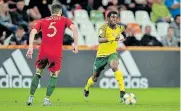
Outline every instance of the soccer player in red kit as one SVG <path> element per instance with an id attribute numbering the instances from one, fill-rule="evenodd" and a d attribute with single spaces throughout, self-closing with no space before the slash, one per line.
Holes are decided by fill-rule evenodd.
<path id="1" fill-rule="evenodd" d="M 27 58 L 32 58 L 33 50 L 33 43 L 35 35 L 36 34 L 41 30 L 42 32 L 42 42 L 40 46 L 39 54 L 36 63 L 36 73 L 33 77 L 30 90 L 30 95 L 27 102 L 27 105 L 32 105 L 34 97 L 35 92 L 37 88 L 42 74 L 44 69 L 47 65 L 51 75 L 50 76 L 47 87 L 46 96 L 43 103 L 44 106 L 50 106 L 51 104 L 49 98 L 52 94 L 55 88 L 57 82 L 57 78 L 60 70 L 62 57 L 62 50 L 64 31 L 66 27 L 67 27 L 72 30 L 73 34 L 74 41 L 73 50 L 74 53 L 78 53 L 78 47 L 77 49 L 78 41 L 78 35 L 77 30 L 75 26 L 72 22 L 72 21 L 65 17 L 61 16 L 62 12 L 62 8 L 61 5 L 57 4 L 53 4 L 51 7 L 51 11 L 52 15 L 49 17 L 47 17 L 37 21 L 34 26 L 30 34 L 29 47 L 27 54 L 26 53 Z"/>

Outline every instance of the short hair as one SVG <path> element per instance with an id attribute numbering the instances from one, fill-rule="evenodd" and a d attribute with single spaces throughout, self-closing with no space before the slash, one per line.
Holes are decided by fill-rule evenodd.
<path id="1" fill-rule="evenodd" d="M 113 14 L 117 14 L 117 15 L 119 14 L 115 11 L 111 11 L 107 14 L 107 18 L 111 18 L 109 17 Z"/>
<path id="2" fill-rule="evenodd" d="M 180 15 L 176 15 L 174 19 L 176 20 L 178 16 L 179 18 L 180 16 Z"/>
<path id="3" fill-rule="evenodd" d="M 60 4 L 54 3 L 56 4 L 52 4 L 51 9 L 51 13 L 54 14 L 58 14 L 60 10 L 61 11 L 62 10 L 62 6 Z"/>
<path id="4" fill-rule="evenodd" d="M 24 0 L 19 0 L 16 2 L 24 2 Z"/>
<path id="5" fill-rule="evenodd" d="M 25 29 L 21 26 L 18 26 L 16 30 L 23 30 Z"/>

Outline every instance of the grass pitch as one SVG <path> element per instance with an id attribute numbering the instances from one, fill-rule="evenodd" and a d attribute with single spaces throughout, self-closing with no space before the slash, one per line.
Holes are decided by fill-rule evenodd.
<path id="1" fill-rule="evenodd" d="M 138 89 L 128 89 L 127 92 L 131 92 L 135 94 L 137 98 L 137 102 L 136 105 L 126 105 L 122 103 L 119 103 L 119 90 L 117 89 L 108 89 L 92 88 L 90 92 L 90 95 L 89 102 L 85 102 L 84 100 L 83 93 L 83 88 L 59 88 L 55 89 L 54 93 L 51 98 L 51 101 L 53 106 L 48 107 L 46 106 L 42 106 L 43 99 L 46 92 L 46 88 L 41 88 L 37 90 L 35 97 L 34 102 L 32 106 L 26 106 L 26 101 L 29 95 L 29 89 L 0 89 L 0 111 L 179 111 L 180 109 L 180 89 L 178 88 L 160 88 Z"/>

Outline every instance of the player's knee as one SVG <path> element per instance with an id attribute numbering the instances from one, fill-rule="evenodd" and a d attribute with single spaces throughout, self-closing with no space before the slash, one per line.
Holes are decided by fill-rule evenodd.
<path id="1" fill-rule="evenodd" d="M 94 72 L 92 78 L 94 82 L 97 82 L 98 78 L 100 74 L 99 72 L 98 74 L 99 70 L 98 72 Z"/>
<path id="2" fill-rule="evenodd" d="M 113 71 L 114 72 L 118 70 L 118 61 L 117 60 L 113 60 L 112 62 L 111 60 L 110 66 Z"/>
<path id="3" fill-rule="evenodd" d="M 95 83 L 96 81 L 97 83 L 98 77 L 94 77 L 93 75 L 92 79 Z"/>
<path id="4" fill-rule="evenodd" d="M 58 77 L 59 73 L 59 71 L 54 71 L 56 72 L 50 72 L 50 75 L 53 77 Z"/>
<path id="5" fill-rule="evenodd" d="M 41 69 L 37 68 L 36 70 L 36 74 L 41 75 L 43 73 L 44 69 Z"/>

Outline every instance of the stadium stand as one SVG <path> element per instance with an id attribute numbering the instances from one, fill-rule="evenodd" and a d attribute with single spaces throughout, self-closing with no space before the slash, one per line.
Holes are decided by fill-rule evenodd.
<path id="1" fill-rule="evenodd" d="M 111 10 L 117 10 L 120 16 L 119 24 L 125 25 L 126 27 L 130 27 L 130 24 L 137 24 L 140 30 L 135 32 L 135 37 L 139 42 L 145 33 L 145 26 L 149 25 L 151 28 L 151 33 L 158 41 L 162 41 L 167 34 L 168 27 L 171 25 L 174 29 L 174 38 L 175 36 L 179 45 L 180 43 L 180 22 L 178 22 L 180 19 L 180 15 L 176 15 L 177 19 L 174 20 L 172 16 L 171 21 L 167 22 L 163 22 L 153 23 L 150 16 L 154 13 L 150 11 L 153 5 L 153 4 L 157 3 L 157 0 L 131 0 L 130 4 L 133 6 L 128 5 L 127 0 L 117 0 L 116 2 L 113 0 L 108 0 L 101 2 L 103 0 L 89 0 L 79 1 L 69 0 L 69 3 L 62 0 L 50 0 L 46 3 L 42 3 L 47 6 L 43 8 L 49 9 L 46 7 L 50 5 L 54 2 L 58 2 L 62 4 L 63 8 L 63 12 L 64 16 L 72 17 L 71 18 L 78 28 L 79 36 L 79 45 L 93 46 L 98 44 L 97 40 L 98 38 L 98 30 L 101 25 L 106 22 L 106 14 Z M 17 12 L 19 7 L 21 10 L 21 6 L 16 5 L 18 2 L 23 0 L 0 0 L 0 9 L 1 7 L 0 16 L 0 45 L 8 45 L 10 39 L 14 34 L 18 24 L 14 24 L 10 21 L 16 21 L 12 17 L 7 15 L 10 13 Z M 21 4 L 23 9 L 23 13 L 26 12 L 26 16 L 28 16 L 28 22 L 34 23 L 33 21 L 42 17 L 45 17 L 46 15 L 39 6 L 43 4 L 32 0 L 24 0 L 26 6 L 22 6 L 25 4 Z M 67 28 L 64 33 L 72 37 L 72 32 Z M 167 5 L 164 5 L 164 9 L 169 8 L 168 4 L 168 0 L 162 3 Z M 8 24 L 6 23 L 4 17 L 10 17 Z M 25 29 L 27 36 L 31 29 Z M 128 31 L 125 31 L 125 37 L 129 36 Z M 144 5 L 148 7 L 149 9 L 145 8 L 144 9 Z M 38 44 L 42 41 L 34 43 Z M 8 6 L 8 8 L 2 8 Z M 132 7 L 136 5 L 137 3 L 136 7 Z M 35 16 L 37 12 L 37 17 Z M 28 36 L 26 39 L 28 40 Z"/>

